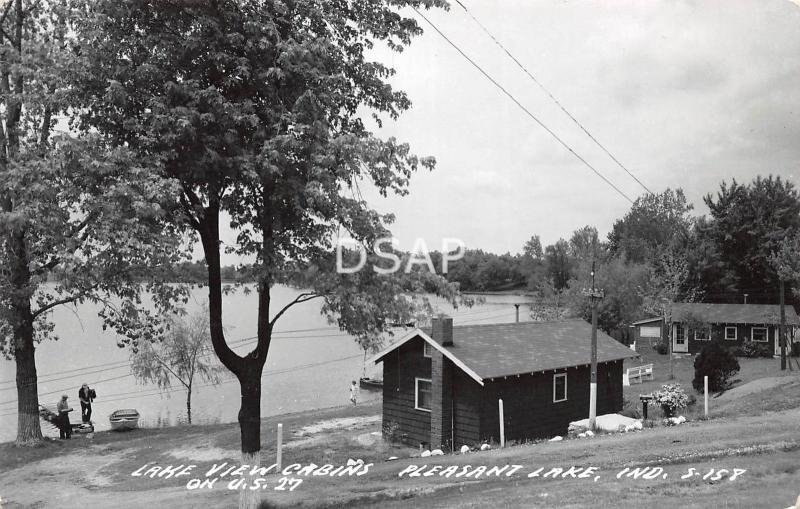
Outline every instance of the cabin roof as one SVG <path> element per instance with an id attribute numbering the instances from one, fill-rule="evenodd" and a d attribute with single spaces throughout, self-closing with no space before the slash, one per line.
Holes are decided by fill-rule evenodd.
<path id="1" fill-rule="evenodd" d="M 453 346 L 442 346 L 432 339 L 429 330 L 417 329 L 378 354 L 374 359 L 375 363 L 406 342 L 419 337 L 430 343 L 480 384 L 487 379 L 559 369 L 590 364 L 591 354 L 591 325 L 583 320 L 574 320 L 453 326 Z M 597 330 L 598 362 L 608 362 L 637 356 L 639 355 L 599 330 Z"/>
<path id="2" fill-rule="evenodd" d="M 672 307 L 672 321 L 682 321 L 689 314 L 695 315 L 704 322 L 708 323 L 755 324 L 780 324 L 780 306 L 765 304 L 725 304 L 703 303 L 674 303 Z M 790 325 L 800 325 L 800 319 L 792 305 L 785 305 L 786 323 Z"/>

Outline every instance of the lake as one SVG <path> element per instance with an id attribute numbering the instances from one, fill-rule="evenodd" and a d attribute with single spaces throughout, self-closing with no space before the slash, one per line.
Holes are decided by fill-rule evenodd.
<path id="1" fill-rule="evenodd" d="M 140 424 L 144 426 L 168 425 L 186 419 L 185 392 L 179 384 L 166 391 L 161 391 L 154 385 L 139 385 L 130 372 L 128 349 L 118 348 L 116 333 L 103 330 L 97 306 L 88 303 L 76 306 L 55 308 L 52 317 L 59 340 L 41 343 L 36 350 L 40 403 L 55 406 L 64 392 L 75 410 L 70 414 L 71 422 L 80 421 L 80 405 L 77 394 L 82 383 L 88 383 L 97 393 L 92 416 L 97 431 L 109 429 L 108 415 L 117 409 L 136 408 L 141 415 Z M 348 404 L 350 382 L 362 376 L 364 352 L 351 337 L 330 324 L 320 313 L 320 305 L 316 299 L 290 308 L 277 323 L 263 377 L 262 415 L 266 416 Z M 219 385 L 208 385 L 198 381 L 192 399 L 193 423 L 236 422 L 240 403 L 239 384 L 226 370 Z M 257 302 L 255 293 L 245 295 L 241 290 L 224 297 L 223 318 L 227 339 L 237 353 L 243 353 L 255 346 Z M 487 295 L 483 304 L 455 310 L 443 301 L 436 301 L 440 311 L 453 315 L 455 325 L 466 324 L 510 322 L 515 320 L 514 303 L 526 302 L 526 297 L 510 295 Z M 14 440 L 17 426 L 15 372 L 14 362 L 0 358 L 0 442 Z M 273 307 L 278 310 L 301 291 L 285 287 L 275 287 L 273 291 Z M 200 311 L 207 301 L 207 288 L 193 289 L 187 311 Z M 379 398 L 381 393 L 361 389 L 360 401 Z M 42 427 L 44 435 L 57 437 L 59 433 L 44 421 Z M 528 320 L 528 306 L 520 306 L 520 320 Z M 380 366 L 368 367 L 367 375 L 380 374 Z"/>

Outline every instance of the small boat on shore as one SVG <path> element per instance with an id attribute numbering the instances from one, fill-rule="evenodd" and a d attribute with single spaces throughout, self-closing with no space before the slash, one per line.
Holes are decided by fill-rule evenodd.
<path id="1" fill-rule="evenodd" d="M 136 409 L 123 409 L 121 410 L 117 410 L 110 415 L 109 419 L 112 430 L 120 431 L 137 429 L 140 415 Z"/>
<path id="2" fill-rule="evenodd" d="M 359 381 L 360 387 L 366 389 L 381 389 L 383 386 L 383 380 L 374 378 L 365 377 L 361 377 Z"/>

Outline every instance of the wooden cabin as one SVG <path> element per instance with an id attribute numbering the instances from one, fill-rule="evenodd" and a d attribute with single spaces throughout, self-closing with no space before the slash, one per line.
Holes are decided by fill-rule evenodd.
<path id="1" fill-rule="evenodd" d="M 499 441 L 499 423 L 498 400 L 502 398 L 504 409 L 504 429 L 506 441 L 543 438 L 566 434 L 569 422 L 589 417 L 591 325 L 581 320 L 453 326 L 453 318 L 442 316 L 433 319 L 431 329 L 415 329 L 377 355 L 373 361 L 383 363 L 383 430 L 399 436 L 408 443 L 451 450 L 492 440 Z M 621 411 L 623 404 L 622 380 L 623 360 L 638 354 L 598 330 L 598 370 L 597 415 Z"/>
<path id="2" fill-rule="evenodd" d="M 654 340 L 655 336 L 668 337 L 672 342 L 672 352 L 696 354 L 708 343 L 715 340 L 731 347 L 741 346 L 746 342 L 753 342 L 766 345 L 775 356 L 780 355 L 779 327 L 780 321 L 780 305 L 756 304 L 676 303 L 671 306 L 672 326 L 664 326 L 662 318 L 651 318 L 634 322 L 631 326 L 636 329 L 635 337 L 642 340 L 647 339 Z M 787 329 L 787 352 L 791 350 L 791 344 L 795 338 L 795 331 L 800 325 L 800 319 L 792 305 L 786 305 L 785 310 Z M 696 330 L 690 330 L 690 321 Z M 699 322 L 703 327 L 696 327 Z"/>

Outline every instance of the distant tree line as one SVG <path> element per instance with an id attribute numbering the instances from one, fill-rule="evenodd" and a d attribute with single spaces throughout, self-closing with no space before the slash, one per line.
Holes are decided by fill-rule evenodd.
<path id="1" fill-rule="evenodd" d="M 691 214 L 693 208 L 681 189 L 667 189 L 661 193 L 639 197 L 624 216 L 615 222 L 607 239 L 601 240 L 595 227 L 587 225 L 543 248 L 539 235 L 533 235 L 524 245 L 521 254 L 494 254 L 479 250 L 468 250 L 462 259 L 451 263 L 447 279 L 460 285 L 461 290 L 474 292 L 517 290 L 531 295 L 532 319 L 551 319 L 572 316 L 591 318 L 590 304 L 583 291 L 591 286 L 591 269 L 595 266 L 595 284 L 605 290 L 605 297 L 599 305 L 599 327 L 620 339 L 625 339 L 629 323 L 645 316 L 659 315 L 664 303 L 679 301 L 730 303 L 746 302 L 775 304 L 779 302 L 780 279 L 770 259 L 788 239 L 796 238 L 800 229 L 800 195 L 793 184 L 778 177 L 758 177 L 749 183 L 722 182 L 717 192 L 707 194 L 703 200 L 711 213 L 698 217 Z M 786 281 L 787 304 L 794 305 L 800 303 L 792 281 Z"/>

